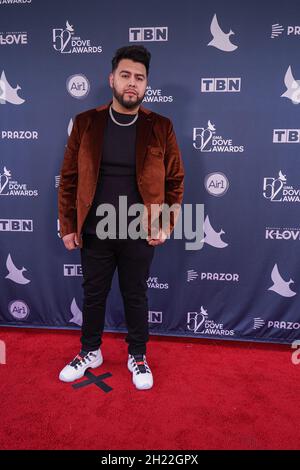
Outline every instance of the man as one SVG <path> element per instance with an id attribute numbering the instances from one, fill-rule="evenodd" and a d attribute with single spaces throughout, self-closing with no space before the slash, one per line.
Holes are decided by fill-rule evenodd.
<path id="1" fill-rule="evenodd" d="M 156 236 L 145 222 L 153 221 L 151 209 L 164 204 L 182 204 L 184 170 L 172 124 L 169 119 L 140 106 L 146 91 L 151 54 L 145 47 L 133 45 L 118 49 L 112 61 L 112 72 L 109 76 L 109 83 L 113 93 L 112 101 L 108 104 L 82 113 L 76 116 L 64 156 L 59 187 L 59 209 L 60 233 L 66 248 L 70 250 L 80 247 L 83 278 L 83 320 L 80 352 L 60 373 L 60 380 L 68 382 L 81 378 L 88 367 L 95 368 L 102 364 L 103 358 L 100 348 L 104 326 L 106 301 L 115 269 L 118 268 L 119 285 L 123 300 L 127 327 L 128 358 L 127 367 L 132 373 L 132 380 L 138 390 L 150 389 L 153 385 L 153 376 L 146 359 L 146 344 L 149 338 L 148 322 L 147 280 L 156 245 L 163 244 L 172 231 L 176 222 L 176 214 L 172 214 L 170 224 L 164 227 L 158 222 Z M 147 237 L 124 238 L 121 234 L 119 225 L 115 230 L 104 231 L 102 206 L 109 203 L 118 211 L 119 196 L 126 196 L 129 205 L 143 204 L 144 209 L 141 225 L 146 227 Z"/>

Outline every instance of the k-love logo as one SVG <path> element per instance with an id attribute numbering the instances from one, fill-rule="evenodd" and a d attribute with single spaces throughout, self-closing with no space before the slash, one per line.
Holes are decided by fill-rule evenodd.
<path id="1" fill-rule="evenodd" d="M 197 127 L 193 128 L 193 146 L 196 150 L 200 150 L 202 152 L 212 152 L 235 153 L 244 152 L 244 145 L 234 145 L 232 138 L 225 138 L 221 135 L 216 135 L 216 129 L 215 125 L 209 119 L 206 127 Z"/>
<path id="2" fill-rule="evenodd" d="M 208 314 L 206 310 L 201 305 L 200 312 L 188 312 L 187 317 L 187 329 L 195 334 L 199 334 L 211 336 L 234 336 L 236 331 L 232 330 L 224 329 L 223 323 L 215 323 L 215 321 L 208 319 Z"/>
<path id="3" fill-rule="evenodd" d="M 155 89 L 150 87 L 152 86 L 147 86 L 143 102 L 156 102 L 160 103 L 173 102 L 173 96 L 171 95 L 168 96 L 163 94 L 162 90 L 160 89 Z"/>
<path id="4" fill-rule="evenodd" d="M 300 202 L 300 189 L 296 189 L 292 186 L 287 184 L 287 177 L 283 174 L 281 170 L 280 170 L 277 178 L 271 177 L 265 177 L 263 184 L 263 196 L 272 202 L 286 202 L 291 203 Z"/>
<path id="5" fill-rule="evenodd" d="M 38 189 L 27 189 L 27 184 L 21 183 L 15 180 L 11 180 L 11 171 L 4 166 L 2 175 L 0 172 L 0 196 L 38 196 Z"/>
<path id="6" fill-rule="evenodd" d="M 67 19 L 65 28 L 53 28 L 53 47 L 57 52 L 64 53 L 72 54 L 95 53 L 102 53 L 102 46 L 98 45 L 92 47 L 90 39 L 83 39 L 79 36 L 75 36 L 74 26 L 70 24 Z"/>
<path id="7" fill-rule="evenodd" d="M 0 32 L 0 46 L 9 45 L 27 45 L 28 43 L 27 32 Z"/>
<path id="8" fill-rule="evenodd" d="M 268 240 L 272 240 L 299 241 L 300 239 L 300 227 L 266 227 L 265 235 L 265 239 Z"/>

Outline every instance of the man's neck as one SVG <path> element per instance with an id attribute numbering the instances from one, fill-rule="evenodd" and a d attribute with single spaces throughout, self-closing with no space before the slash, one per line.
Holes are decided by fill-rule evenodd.
<path id="1" fill-rule="evenodd" d="M 124 107 L 113 97 L 112 107 L 114 111 L 125 114 L 132 115 L 137 113 L 139 109 L 140 106 L 136 106 L 135 108 L 129 109 L 128 109 Z"/>

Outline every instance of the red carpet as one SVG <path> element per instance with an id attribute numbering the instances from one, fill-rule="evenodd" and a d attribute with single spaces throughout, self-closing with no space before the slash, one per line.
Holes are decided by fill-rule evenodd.
<path id="1" fill-rule="evenodd" d="M 300 388 L 300 367 L 291 363 L 291 350 L 290 346 L 218 341 L 152 337 L 148 346 L 147 358 L 154 375 L 154 388 L 148 391 L 137 391 L 131 381 L 131 375 L 126 367 L 127 347 L 122 334 L 105 334 L 103 347 L 104 364 L 91 372 L 96 376 L 109 372 L 113 375 L 103 381 L 114 389 L 107 393 L 94 384 L 77 389 L 58 380 L 58 372 L 78 351 L 80 333 L 71 331 L 24 330 L 1 328 L 0 339 L 6 342 L 8 364 L 0 365 L 1 383 L 1 410 L 0 449 L 100 449 L 104 450 L 153 449 L 189 450 L 194 449 L 300 449 L 300 408 L 299 404 Z M 76 383 L 85 382 L 86 377 Z"/>

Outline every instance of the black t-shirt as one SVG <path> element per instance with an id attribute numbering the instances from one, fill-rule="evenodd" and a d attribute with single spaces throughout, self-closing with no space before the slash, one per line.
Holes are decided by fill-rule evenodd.
<path id="1" fill-rule="evenodd" d="M 135 203 L 143 203 L 141 196 L 138 189 L 136 178 L 136 154 L 135 150 L 136 142 L 136 122 L 128 126 L 118 126 L 109 116 L 105 130 L 102 151 L 102 157 L 97 186 L 93 202 L 83 228 L 83 233 L 96 234 L 96 225 L 101 220 L 102 216 L 96 216 L 96 210 L 99 204 L 108 203 L 113 205 L 116 210 L 116 215 L 117 229 L 116 234 L 118 239 L 118 230 L 119 196 L 123 195 L 127 196 L 127 207 Z M 113 115 L 118 122 L 123 123 L 127 123 L 132 121 L 136 115 L 119 113 L 112 109 Z M 137 216 L 128 217 L 128 223 Z"/>

